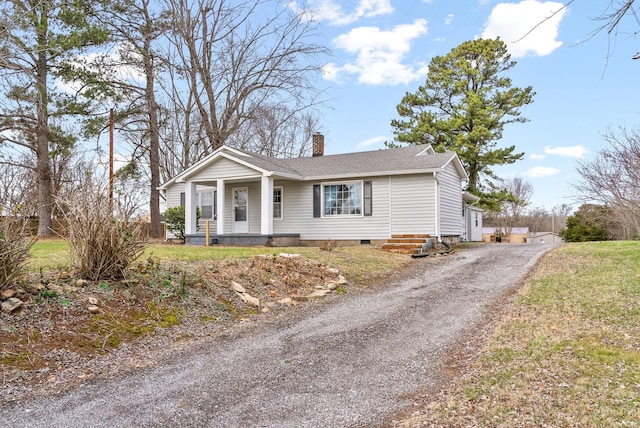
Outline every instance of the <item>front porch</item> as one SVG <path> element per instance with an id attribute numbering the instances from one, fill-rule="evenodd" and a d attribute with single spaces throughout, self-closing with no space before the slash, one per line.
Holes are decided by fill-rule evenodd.
<path id="1" fill-rule="evenodd" d="M 269 235 L 257 234 L 224 234 L 222 235 L 210 235 L 208 245 L 239 246 L 257 246 L 280 247 L 291 247 L 300 246 L 300 234 L 273 234 Z M 198 233 L 194 234 L 185 235 L 185 245 L 194 245 L 207 246 L 207 234 Z"/>

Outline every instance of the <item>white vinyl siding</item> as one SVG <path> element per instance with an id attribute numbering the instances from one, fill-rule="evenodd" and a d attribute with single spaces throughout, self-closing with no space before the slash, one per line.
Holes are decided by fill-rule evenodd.
<path id="1" fill-rule="evenodd" d="M 436 224 L 435 209 L 436 201 L 434 177 L 430 174 L 417 174 L 415 175 L 391 176 L 391 193 L 389 203 L 391 207 L 391 234 L 428 234 L 436 236 Z"/>
<path id="2" fill-rule="evenodd" d="M 274 222 L 274 233 L 299 233 L 301 240 L 342 240 L 389 239 L 389 177 L 366 178 L 362 179 L 372 181 L 372 216 L 334 216 L 313 218 L 313 185 L 322 183 L 314 182 L 276 181 L 275 186 L 283 186 L 287 190 L 283 194 L 283 202 L 286 207 L 285 222 Z M 322 184 L 331 184 L 331 182 L 325 182 Z M 341 180 L 334 183 L 341 184 Z"/>
<path id="3" fill-rule="evenodd" d="M 225 218 L 224 229 L 224 234 L 233 234 L 233 188 L 247 188 L 248 192 L 248 234 L 260 234 L 261 230 L 260 196 L 261 192 L 260 186 L 260 182 L 249 182 L 240 184 L 236 183 L 226 183 L 225 188 L 224 214 Z"/>
<path id="4" fill-rule="evenodd" d="M 440 218 L 440 234 L 448 236 L 452 235 L 459 236 L 463 235 L 462 224 L 462 212 L 461 208 L 462 198 L 461 182 L 456 170 L 452 163 L 448 163 L 443 172 L 438 173 L 439 190 L 440 202 L 439 200 Z"/>
<path id="5" fill-rule="evenodd" d="M 255 170 L 225 158 L 221 158 L 189 179 L 195 181 L 215 180 L 220 178 L 240 177 L 262 175 Z"/>

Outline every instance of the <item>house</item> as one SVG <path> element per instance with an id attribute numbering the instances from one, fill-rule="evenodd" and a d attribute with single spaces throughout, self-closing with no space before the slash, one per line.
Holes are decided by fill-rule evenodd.
<path id="1" fill-rule="evenodd" d="M 206 235 L 214 243 L 233 245 L 318 245 L 329 240 L 344 244 L 382 244 L 393 235 L 419 234 L 457 242 L 464 235 L 462 213 L 462 184 L 468 177 L 458 156 L 453 152 L 436 153 L 430 145 L 424 145 L 373 151 L 324 156 L 324 135 L 313 134 L 313 157 L 280 159 L 223 146 L 161 186 L 168 207 L 185 205 L 185 243 L 204 244 Z M 196 212 L 198 206 L 201 216 L 198 224 Z"/>
<path id="2" fill-rule="evenodd" d="M 513 227 L 509 228 L 487 227 L 483 227 L 482 230 L 483 241 L 488 243 L 491 242 L 529 243 L 529 227 Z"/>

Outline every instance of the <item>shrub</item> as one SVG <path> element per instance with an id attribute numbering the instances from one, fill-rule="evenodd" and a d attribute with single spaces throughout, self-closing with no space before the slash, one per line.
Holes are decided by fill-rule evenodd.
<path id="1" fill-rule="evenodd" d="M 178 239 L 184 240 L 185 226 L 185 206 L 179 206 L 177 207 L 172 207 L 167 209 L 164 214 L 166 228 L 174 234 Z M 198 223 L 200 218 L 200 211 L 197 207 L 196 214 L 196 223 Z"/>
<path id="2" fill-rule="evenodd" d="M 19 214 L 19 210 L 15 210 L 6 216 L 0 216 L 0 290 L 3 290 L 11 285 L 15 279 L 21 276 L 28 258 L 30 255 L 29 251 L 36 239 L 35 237 L 30 237 L 28 231 L 28 218 Z"/>
<path id="3" fill-rule="evenodd" d="M 584 204 L 578 208 L 577 212 L 567 218 L 566 223 L 566 228 L 560 231 L 560 236 L 567 242 L 575 242 L 600 241 L 609 239 L 609 226 L 611 222 L 610 211 L 608 207 L 592 204 Z"/>
<path id="4" fill-rule="evenodd" d="M 72 198 L 64 203 L 68 225 L 66 230 L 69 241 L 71 264 L 77 271 L 80 277 L 95 281 L 106 279 L 120 280 L 124 278 L 129 267 L 144 251 L 147 245 L 144 225 L 139 222 L 124 221 L 125 216 L 119 216 L 117 204 L 112 211 L 107 195 L 99 190 L 85 189 L 85 191 L 77 191 Z"/>

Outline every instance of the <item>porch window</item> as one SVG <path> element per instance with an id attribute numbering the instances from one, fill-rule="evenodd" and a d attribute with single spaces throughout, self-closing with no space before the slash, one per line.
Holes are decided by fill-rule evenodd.
<path id="1" fill-rule="evenodd" d="M 273 196 L 273 220 L 283 220 L 283 186 L 274 187 Z"/>
<path id="2" fill-rule="evenodd" d="M 323 185 L 323 215 L 326 216 L 362 216 L 362 182 L 351 183 L 329 184 Z"/>
<path id="3" fill-rule="evenodd" d="M 202 219 L 214 219 L 217 211 L 216 191 L 208 191 L 204 192 L 198 192 L 198 205 L 200 209 Z"/>

